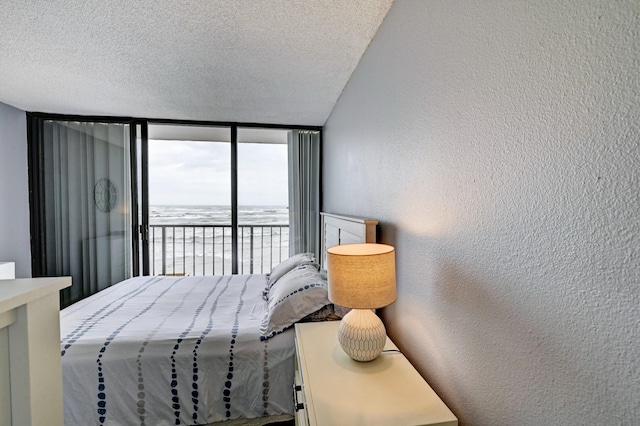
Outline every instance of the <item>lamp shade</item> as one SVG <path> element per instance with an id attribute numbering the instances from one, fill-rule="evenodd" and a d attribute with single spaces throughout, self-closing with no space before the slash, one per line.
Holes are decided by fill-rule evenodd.
<path id="1" fill-rule="evenodd" d="M 350 244 L 337 246 L 327 249 L 328 296 L 330 301 L 341 306 L 358 309 L 372 309 L 386 306 L 394 302 L 396 297 L 395 250 L 391 245 L 366 243 L 368 244 Z"/>

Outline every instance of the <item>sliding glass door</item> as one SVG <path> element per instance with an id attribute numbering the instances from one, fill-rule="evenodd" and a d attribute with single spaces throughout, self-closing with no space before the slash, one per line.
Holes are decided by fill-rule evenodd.
<path id="1" fill-rule="evenodd" d="M 73 285 L 61 293 L 61 305 L 66 306 L 132 276 L 143 275 L 192 275 L 268 273 L 273 266 L 292 254 L 303 251 L 316 251 L 319 199 L 319 131 L 275 125 L 159 121 L 28 113 L 30 203 L 33 276 L 72 276 Z"/>
<path id="2" fill-rule="evenodd" d="M 142 212 L 149 212 L 141 218 L 147 237 L 140 243 L 144 247 L 148 244 L 148 273 L 155 275 L 195 275 L 268 273 L 273 266 L 289 256 L 288 155 L 288 129 L 228 126 L 210 126 L 149 123 L 147 141 L 141 142 L 141 170 L 147 171 L 142 180 Z"/>
<path id="3" fill-rule="evenodd" d="M 288 197 L 287 136 L 291 131 L 284 129 L 252 128 L 238 128 L 237 161 L 238 239 L 238 272 L 247 274 L 252 273 L 269 273 L 276 264 L 289 257 L 289 210 Z"/>
<path id="4" fill-rule="evenodd" d="M 37 135 L 30 143 L 32 195 L 32 235 L 38 243 L 32 249 L 34 264 L 34 276 L 72 276 L 72 286 L 62 291 L 61 302 L 65 306 L 99 291 L 132 275 L 132 236 L 130 123 L 46 120 L 30 117 L 30 130 Z"/>
<path id="5" fill-rule="evenodd" d="M 231 274 L 233 270 L 232 245 L 231 148 L 230 127 L 168 125 L 150 124 L 148 130 L 148 142 L 142 158 L 142 169 L 149 171 L 142 186 L 144 208 L 149 214 L 141 219 L 148 228 L 147 237 L 142 246 L 148 245 L 148 261 L 150 275 L 200 275 Z"/>

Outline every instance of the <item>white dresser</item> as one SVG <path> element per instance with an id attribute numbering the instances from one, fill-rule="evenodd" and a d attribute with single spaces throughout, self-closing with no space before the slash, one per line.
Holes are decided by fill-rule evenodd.
<path id="1" fill-rule="evenodd" d="M 370 362 L 356 362 L 344 353 L 337 340 L 338 321 L 296 324 L 296 375 L 294 389 L 296 408 L 296 425 L 326 426 L 331 425 L 395 426 L 424 425 L 454 426 L 458 424 L 457 419 L 392 342 L 388 337 L 385 351 L 376 359 Z"/>
<path id="2" fill-rule="evenodd" d="M 11 425 L 11 404 L 10 395 L 4 391 L 10 388 L 10 374 L 8 356 L 8 335 L 7 328 L 2 325 L 2 318 L 0 315 L 0 426 Z M 0 262 L 0 280 L 15 279 L 15 262 Z"/>
<path id="3" fill-rule="evenodd" d="M 15 263 L 13 262 L 0 262 L 0 280 L 9 279 L 15 279 Z"/>
<path id="4" fill-rule="evenodd" d="M 14 277 L 14 264 L 0 263 L 0 326 L 0 426 L 37 426 L 42 425 L 63 426 L 61 357 L 60 356 L 59 296 L 60 290 L 71 285 L 71 277 L 21 279 L 6 279 Z"/>

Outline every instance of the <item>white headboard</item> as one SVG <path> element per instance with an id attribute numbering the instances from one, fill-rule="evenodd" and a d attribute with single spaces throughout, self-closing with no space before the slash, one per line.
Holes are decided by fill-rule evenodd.
<path id="1" fill-rule="evenodd" d="M 346 216 L 321 212 L 321 230 L 322 234 L 321 241 L 321 264 L 323 268 L 326 267 L 326 250 L 331 247 L 338 245 L 361 243 L 376 243 L 376 234 L 377 220 Z"/>

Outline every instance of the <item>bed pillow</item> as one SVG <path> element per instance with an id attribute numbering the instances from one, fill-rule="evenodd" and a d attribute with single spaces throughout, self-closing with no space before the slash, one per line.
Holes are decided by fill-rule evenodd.
<path id="1" fill-rule="evenodd" d="M 271 271 L 268 275 L 268 288 L 272 287 L 276 282 L 288 272 L 295 268 L 297 266 L 306 263 L 311 263 L 315 262 L 315 257 L 313 253 L 300 253 L 290 257 L 273 267 Z"/>
<path id="2" fill-rule="evenodd" d="M 294 268 L 279 279 L 277 285 L 271 288 L 269 293 L 268 310 L 261 327 L 261 340 L 266 339 L 275 335 L 311 314 L 319 310 L 330 303 L 328 299 L 327 281 L 322 279 L 315 264 L 303 264 Z"/>

